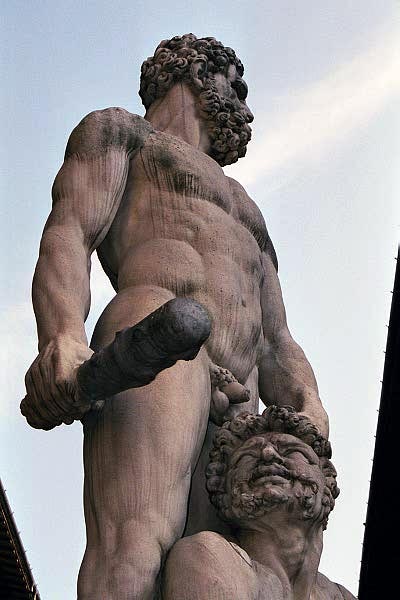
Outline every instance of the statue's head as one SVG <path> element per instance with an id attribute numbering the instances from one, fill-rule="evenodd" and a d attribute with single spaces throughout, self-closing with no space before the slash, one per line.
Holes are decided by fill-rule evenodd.
<path id="1" fill-rule="evenodd" d="M 260 416 L 244 413 L 225 423 L 216 433 L 207 471 L 207 486 L 211 500 L 221 517 L 240 527 L 245 525 L 251 527 L 251 523 L 272 520 L 276 514 L 281 520 L 282 514 L 288 518 L 320 523 L 326 528 L 329 513 L 333 510 L 339 490 L 336 484 L 336 472 L 330 460 L 331 454 L 330 443 L 320 435 L 317 429 L 306 417 L 295 412 L 294 408 L 270 406 Z"/>
<path id="2" fill-rule="evenodd" d="M 199 115 L 206 120 L 211 146 L 209 154 L 222 166 L 235 162 L 246 153 L 246 147 L 251 137 L 251 130 L 248 124 L 253 120 L 253 116 L 246 104 L 247 86 L 243 79 L 244 67 L 232 49 L 211 37 L 198 38 L 192 33 L 162 41 L 158 46 L 153 56 L 144 61 L 141 71 L 140 97 L 147 110 L 155 100 L 163 98 L 173 86 L 180 82 L 187 83 L 198 98 Z"/>

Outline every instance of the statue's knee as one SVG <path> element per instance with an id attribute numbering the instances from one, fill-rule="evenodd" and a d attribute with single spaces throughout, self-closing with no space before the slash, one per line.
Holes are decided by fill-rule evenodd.
<path id="1" fill-rule="evenodd" d="M 156 596 L 158 578 L 161 566 L 161 558 L 153 556 L 149 557 L 138 556 L 127 561 L 117 559 L 110 574 L 109 589 L 111 593 L 109 597 L 118 600 L 153 600 Z"/>
<path id="2" fill-rule="evenodd" d="M 101 550 L 86 552 L 80 571 L 78 583 L 78 600 L 99 600 L 99 598 L 107 598 L 107 600 L 153 600 L 156 596 L 158 578 L 162 562 L 162 551 L 159 545 L 155 543 L 144 543 L 139 538 L 136 544 L 132 539 L 129 547 L 120 547 L 111 553 L 106 553 Z"/>
<path id="3" fill-rule="evenodd" d="M 160 545 L 153 540 L 148 540 L 138 537 L 132 537 L 129 545 L 119 549 L 114 555 L 109 575 L 109 589 L 115 594 L 109 597 L 117 600 L 153 600 L 156 596 L 157 582 L 163 558 Z"/>

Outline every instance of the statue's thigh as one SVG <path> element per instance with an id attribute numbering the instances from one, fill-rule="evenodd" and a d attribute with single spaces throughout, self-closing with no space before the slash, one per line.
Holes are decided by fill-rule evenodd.
<path id="1" fill-rule="evenodd" d="M 152 383 L 146 386 L 129 390 L 107 400 L 104 407 L 99 413 L 88 415 L 84 421 L 85 509 L 89 538 L 92 530 L 94 536 L 103 536 L 105 529 L 112 548 L 115 540 L 150 531 L 168 546 L 177 536 L 181 535 L 186 515 L 190 478 L 201 449 L 208 420 L 210 396 L 209 361 L 206 351 L 202 349 L 195 360 L 188 362 L 180 361 L 174 366 L 160 373 Z M 133 305 L 128 316 L 123 316 L 119 306 L 108 308 L 109 317 L 104 313 L 100 322 L 102 332 L 97 332 L 97 344 L 102 345 L 110 340 L 110 332 L 113 327 L 120 328 L 135 323 L 170 298 L 163 298 L 157 304 L 153 294 L 144 315 L 142 296 L 138 316 Z"/>

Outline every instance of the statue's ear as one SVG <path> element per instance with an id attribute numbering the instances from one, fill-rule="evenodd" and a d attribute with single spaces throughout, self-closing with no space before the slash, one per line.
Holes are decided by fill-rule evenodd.
<path id="1" fill-rule="evenodd" d="M 191 80 L 196 88 L 201 91 L 204 87 L 204 79 L 207 74 L 207 59 L 199 57 L 191 63 L 190 70 Z"/>

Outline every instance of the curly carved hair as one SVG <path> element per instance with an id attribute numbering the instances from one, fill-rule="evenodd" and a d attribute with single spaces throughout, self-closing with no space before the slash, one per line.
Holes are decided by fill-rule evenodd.
<path id="1" fill-rule="evenodd" d="M 219 72 L 226 74 L 230 65 L 234 65 L 239 75 L 243 76 L 244 70 L 243 65 L 236 55 L 233 49 L 226 47 L 213 37 L 197 38 L 194 34 L 190 33 L 182 36 L 176 36 L 169 40 L 163 40 L 158 46 L 153 56 L 144 61 L 141 68 L 140 90 L 139 94 L 146 109 L 157 99 L 163 97 L 173 85 L 183 80 L 198 89 L 202 88 L 201 82 L 210 75 Z"/>
<path id="2" fill-rule="evenodd" d="M 247 145 L 251 138 L 251 129 L 248 124 L 254 119 L 244 101 L 247 94 L 247 87 L 242 78 L 244 67 L 232 49 L 211 37 L 198 38 L 192 33 L 162 41 L 157 48 L 153 57 L 149 57 L 142 65 L 140 90 L 139 94 L 146 109 L 157 99 L 162 98 L 177 82 L 186 82 L 197 95 L 199 113 L 205 121 L 210 141 L 209 155 L 222 166 L 234 163 L 241 157 L 245 156 Z M 239 102 L 232 102 L 231 98 L 219 93 L 215 78 L 218 72 L 228 77 L 229 66 L 236 67 L 236 78 L 232 85 L 235 89 Z"/>
<path id="3" fill-rule="evenodd" d="M 233 499 L 227 488 L 227 475 L 230 465 L 230 460 L 233 453 L 249 439 L 264 433 L 271 432 L 283 433 L 292 435 L 311 447 L 320 459 L 320 467 L 325 479 L 325 485 L 322 503 L 324 507 L 323 522 L 325 528 L 329 514 L 334 508 L 335 500 L 340 493 L 336 483 L 336 471 L 329 459 L 331 455 L 331 443 L 321 435 L 315 425 L 306 417 L 297 413 L 293 407 L 289 406 L 284 407 L 270 406 L 260 415 L 243 413 L 227 422 L 218 430 L 215 436 L 206 473 L 207 481 L 207 487 L 212 504 L 216 507 L 221 517 L 234 522 L 244 518 L 253 519 L 265 514 L 267 508 L 284 502 L 288 499 L 274 489 L 269 490 L 269 497 L 257 498 L 248 494 L 242 494 L 244 499 Z M 312 497 L 308 496 L 303 500 L 304 518 L 311 518 L 312 514 L 313 502 Z M 313 483 L 297 477 L 304 484 L 312 487 Z"/>

